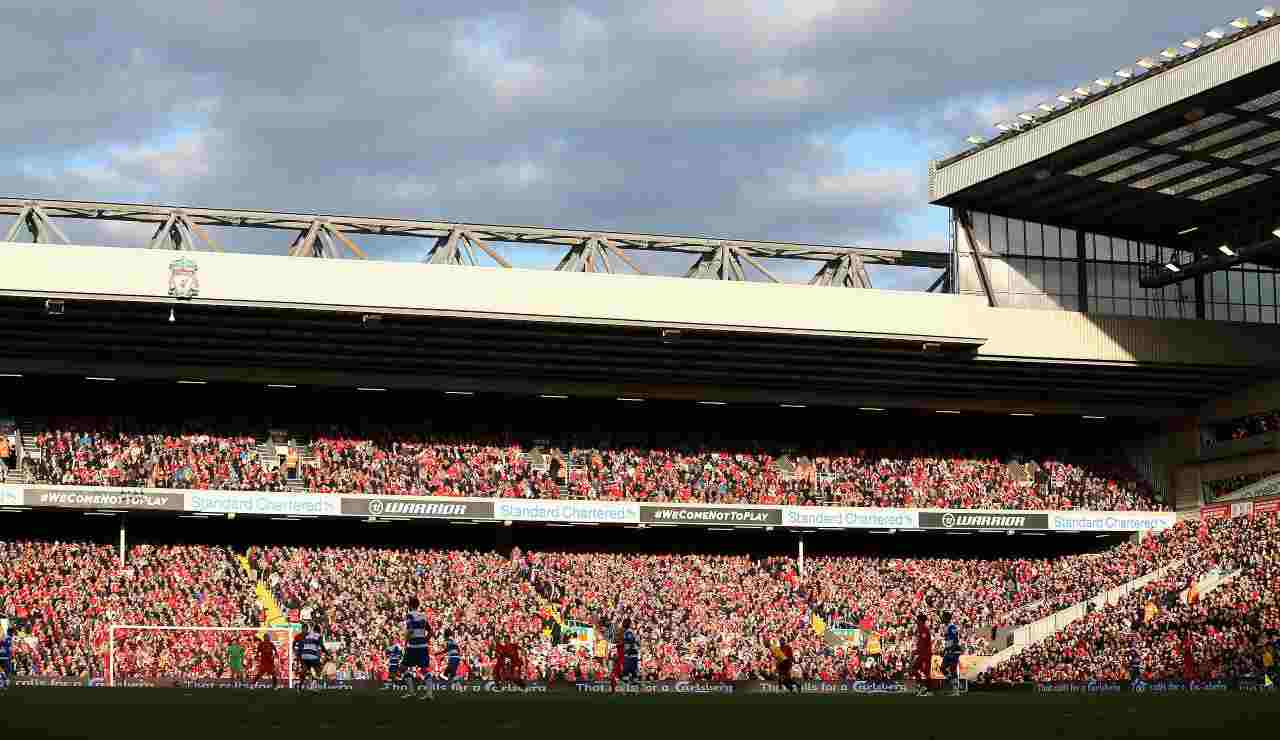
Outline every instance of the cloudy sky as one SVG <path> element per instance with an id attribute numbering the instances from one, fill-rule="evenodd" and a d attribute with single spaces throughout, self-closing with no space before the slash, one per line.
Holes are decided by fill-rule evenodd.
<path id="1" fill-rule="evenodd" d="M 351 3 L 235 0 L 31 3 L 0 0 L 0 133 L 0 195 L 392 216 L 943 250 L 947 214 L 926 204 L 928 160 L 964 149 L 963 139 L 1066 89 L 1254 9 L 1187 0 L 1082 0 L 1027 3 L 1004 0 L 682 0 L 519 3 L 494 0 Z M 134 227 L 74 224 L 72 239 L 124 244 L 144 237 Z M 421 260 L 425 243 L 415 239 L 364 243 L 377 259 Z M 220 238 L 243 250 L 286 249 L 288 236 L 239 230 Z M 931 275 L 874 273 L 878 287 L 920 287 Z M 556 258 L 551 253 L 510 251 L 520 265 L 538 266 Z M 787 276 L 808 278 L 808 266 Z"/>

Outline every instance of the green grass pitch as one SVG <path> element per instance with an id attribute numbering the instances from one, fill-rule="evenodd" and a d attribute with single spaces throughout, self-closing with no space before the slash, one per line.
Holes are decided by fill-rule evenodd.
<path id="1" fill-rule="evenodd" d="M 405 701 L 386 693 L 339 692 L 300 696 L 292 691 L 141 689 L 25 689 L 0 692 L 0 736 L 7 738 L 183 739 L 324 738 L 431 737 L 479 738 L 523 733 L 566 738 L 630 736 L 647 737 L 757 737 L 771 733 L 786 740 L 827 736 L 896 740 L 927 738 L 946 740 L 1018 738 L 1197 737 L 1261 738 L 1272 735 L 1280 718 L 1280 697 L 1275 694 L 1064 695 L 996 693 L 961 696 L 684 696 L 530 695 L 438 694 L 435 702 Z"/>

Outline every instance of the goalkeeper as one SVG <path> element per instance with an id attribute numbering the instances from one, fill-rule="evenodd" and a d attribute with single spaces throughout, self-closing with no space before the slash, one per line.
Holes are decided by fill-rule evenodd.
<path id="1" fill-rule="evenodd" d="M 246 652 L 243 646 L 237 641 L 233 640 L 226 648 L 227 664 L 232 678 L 241 681 L 245 680 L 245 658 Z"/>

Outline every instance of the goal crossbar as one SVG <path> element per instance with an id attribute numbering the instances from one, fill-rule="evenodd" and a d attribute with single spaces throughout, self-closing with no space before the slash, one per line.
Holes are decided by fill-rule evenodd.
<path id="1" fill-rule="evenodd" d="M 107 686 L 114 686 L 116 662 L 115 635 L 117 631 L 194 632 L 219 633 L 283 633 L 291 636 L 294 628 L 287 626 L 230 627 L 218 626 L 149 625 L 109 624 L 108 629 L 108 667 Z M 293 651 L 286 637 L 285 651 L 286 655 L 286 685 L 292 689 L 294 680 L 293 671 Z"/>

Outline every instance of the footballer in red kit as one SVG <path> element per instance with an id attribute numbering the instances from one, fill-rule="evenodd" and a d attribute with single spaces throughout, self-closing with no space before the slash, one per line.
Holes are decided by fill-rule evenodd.
<path id="1" fill-rule="evenodd" d="M 264 633 L 261 640 L 257 644 L 257 663 L 258 669 L 254 678 L 255 682 L 263 680 L 265 676 L 270 676 L 273 689 L 278 687 L 278 679 L 275 666 L 276 648 L 269 635 Z"/>
<path id="2" fill-rule="evenodd" d="M 614 644 L 615 648 L 615 652 L 611 677 L 611 690 L 616 691 L 617 685 L 622 676 L 624 667 L 625 657 L 625 648 L 623 638 L 623 632 L 620 627 L 616 633 Z"/>
<path id="3" fill-rule="evenodd" d="M 932 637 L 928 624 L 927 616 L 922 613 L 917 617 L 915 662 L 911 674 L 922 682 L 919 694 L 923 696 L 928 694 L 932 678 Z"/>

